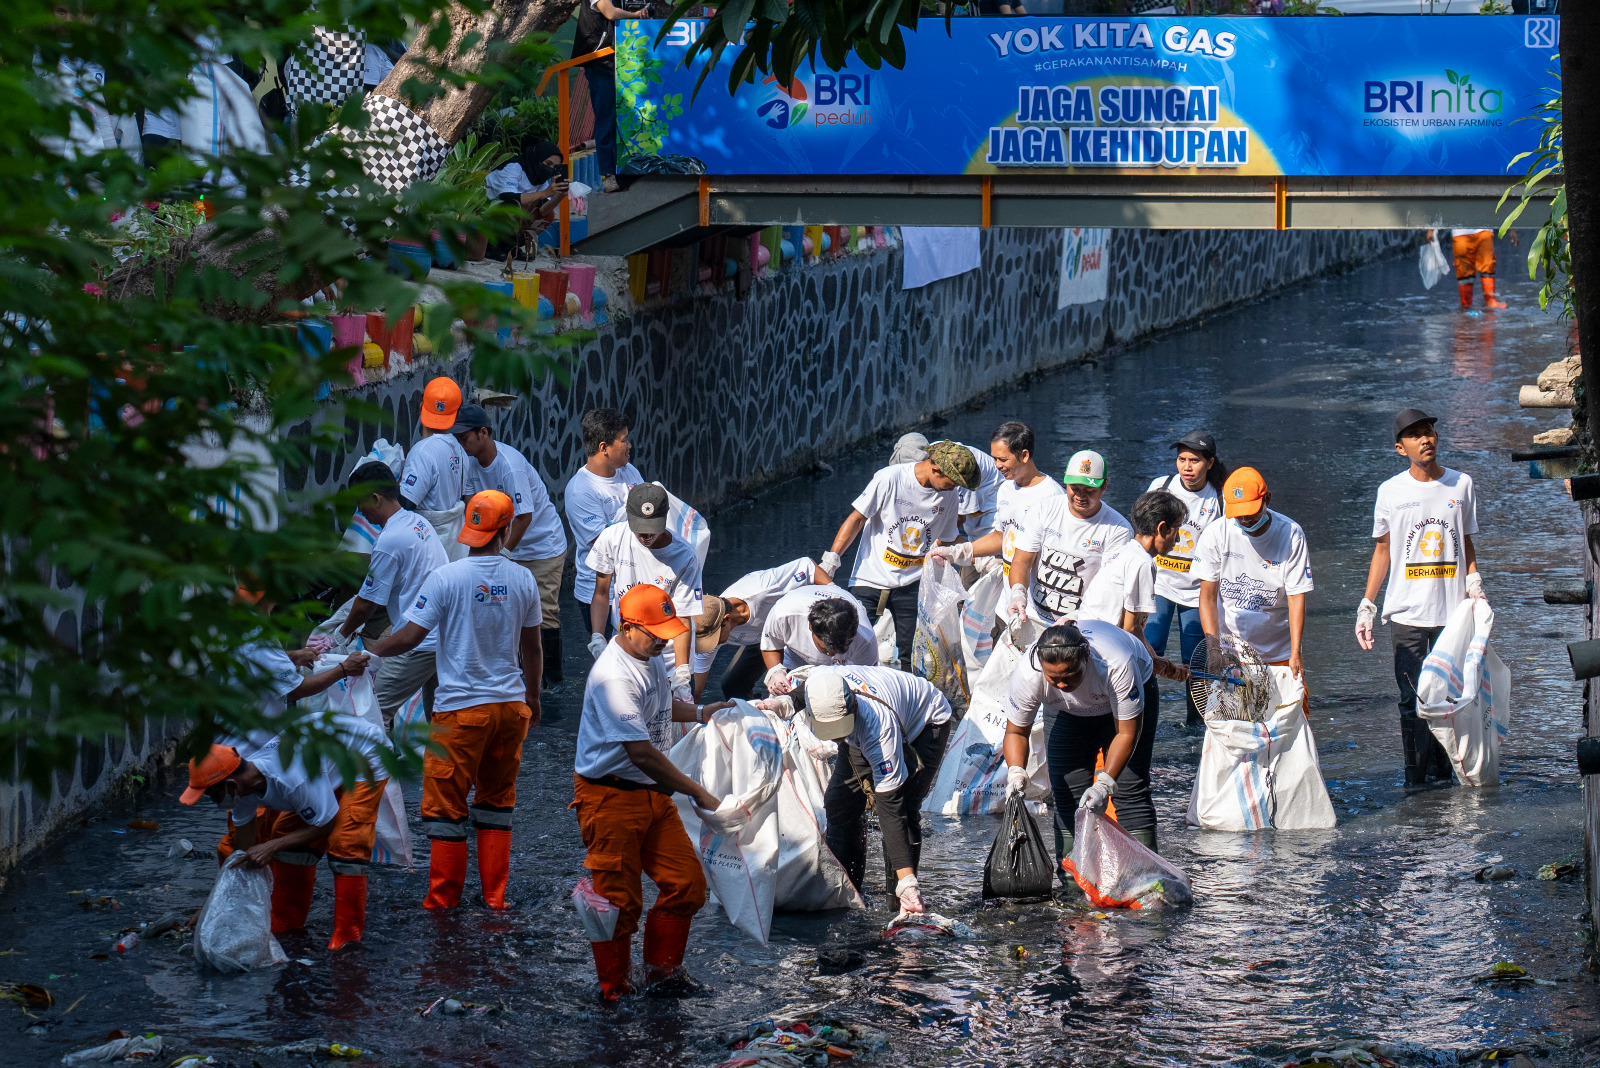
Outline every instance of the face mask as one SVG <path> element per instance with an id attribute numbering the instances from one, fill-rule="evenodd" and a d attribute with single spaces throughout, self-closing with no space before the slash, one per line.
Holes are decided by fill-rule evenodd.
<path id="1" fill-rule="evenodd" d="M 1243 520 L 1235 520 L 1246 533 L 1255 533 L 1264 527 L 1269 520 L 1269 513 L 1267 509 L 1263 508 L 1253 523 L 1247 523 Z"/>

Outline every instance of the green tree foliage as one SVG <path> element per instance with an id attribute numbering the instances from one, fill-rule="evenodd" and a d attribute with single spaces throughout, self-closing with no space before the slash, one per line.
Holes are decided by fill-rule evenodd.
<path id="1" fill-rule="evenodd" d="M 1517 203 L 1500 224 L 1499 236 L 1504 237 L 1528 208 L 1536 202 L 1546 206 L 1546 215 L 1529 247 L 1527 261 L 1530 279 L 1539 280 L 1542 273 L 1539 295 L 1541 309 L 1546 309 L 1553 300 L 1559 301 L 1564 317 L 1572 319 L 1571 267 L 1562 145 L 1562 94 L 1555 88 L 1529 118 L 1541 125 L 1537 148 L 1514 156 L 1507 169 L 1525 164 L 1524 177 L 1505 191 L 1497 207 L 1502 207 L 1515 195 Z"/>
<path id="2" fill-rule="evenodd" d="M 175 150 L 147 169 L 121 150 L 94 149 L 81 134 L 95 127 L 91 104 L 114 116 L 178 105 L 196 92 L 189 71 L 219 51 L 255 65 L 263 54 L 280 59 L 309 39 L 313 23 L 359 26 L 374 40 L 402 36 L 410 20 L 447 65 L 455 46 L 439 0 L 324 0 L 314 14 L 303 0 L 8 0 L 0 12 L 0 360 L 0 775 L 48 789 L 54 772 L 70 770 L 80 744 L 95 746 L 152 716 L 194 723 L 190 752 L 218 733 L 285 726 L 262 721 L 259 683 L 239 664 L 240 645 L 257 638 L 290 640 L 305 634 L 304 596 L 311 585 L 359 578 L 357 559 L 334 549 L 352 501 L 287 500 L 277 492 L 279 468 L 307 465 L 313 447 L 339 447 L 346 423 L 320 417 L 319 390 L 347 382 L 352 349 L 320 354 L 300 328 L 301 299 L 337 282 L 339 310 L 405 312 L 417 288 L 385 271 L 387 238 L 426 239 L 438 221 L 460 216 L 466 191 L 426 182 L 393 197 L 366 178 L 348 148 L 366 136 L 359 96 L 334 114 L 304 107 L 295 126 L 272 126 L 268 151 L 200 158 Z M 514 390 L 552 368 L 549 356 L 497 346 L 493 329 L 469 328 L 476 377 Z M 452 317 L 532 327 L 532 314 L 479 285 L 446 286 Z M 485 74 L 433 67 L 405 87 L 414 100 L 515 64 L 516 56 L 493 53 Z M 291 726 L 287 741 L 350 769 L 350 756 L 315 723 Z M 263 589 L 282 608 L 271 617 L 233 599 L 239 584 Z M 345 419 L 376 418 L 377 412 L 350 402 Z M 490 210 L 483 225 L 504 231 L 508 216 Z M 193 204 L 203 198 L 215 216 L 203 226 Z M 481 10 L 485 0 L 459 0 L 455 9 Z M 279 433 L 310 419 L 309 434 Z"/>

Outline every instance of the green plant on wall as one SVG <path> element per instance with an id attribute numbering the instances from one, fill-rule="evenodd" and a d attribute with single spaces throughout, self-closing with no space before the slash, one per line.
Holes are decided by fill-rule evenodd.
<path id="1" fill-rule="evenodd" d="M 655 57 L 650 47 L 650 34 L 625 21 L 618 21 L 617 26 L 616 82 L 618 97 L 617 119 L 619 135 L 618 170 L 635 156 L 657 154 L 664 143 L 669 127 L 669 120 L 683 114 L 682 94 L 663 94 L 659 100 L 652 97 L 652 86 L 661 86 L 663 61 Z"/>
<path id="2" fill-rule="evenodd" d="M 1573 319 L 1571 283 L 1571 255 L 1568 237 L 1568 225 L 1562 142 L 1562 97 L 1559 89 L 1551 89 L 1530 118 L 1539 124 L 1540 132 L 1537 148 L 1514 156 L 1507 166 L 1508 170 L 1526 161 L 1524 177 L 1505 191 L 1497 207 L 1503 208 L 1509 199 L 1517 203 L 1499 226 L 1499 236 L 1504 237 L 1528 208 L 1536 202 L 1545 207 L 1546 215 L 1530 245 L 1527 260 L 1530 279 L 1542 278 L 1538 296 L 1542 311 L 1555 301 L 1566 318 Z"/>

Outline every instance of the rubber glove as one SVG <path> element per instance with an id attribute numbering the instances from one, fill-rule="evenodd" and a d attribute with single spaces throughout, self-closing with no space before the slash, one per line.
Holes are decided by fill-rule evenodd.
<path id="1" fill-rule="evenodd" d="M 902 912 L 908 914 L 921 914 L 925 912 L 917 877 L 914 873 L 901 878 L 896 887 L 896 892 Z"/>
<path id="2" fill-rule="evenodd" d="M 971 565 L 973 561 L 973 542 L 959 542 L 951 545 L 943 545 L 935 546 L 927 552 L 927 556 L 930 561 L 939 561 L 956 567 Z"/>
<path id="3" fill-rule="evenodd" d="M 829 550 L 823 554 L 820 564 L 821 569 L 832 579 L 842 564 L 842 559 L 839 554 Z"/>
<path id="4" fill-rule="evenodd" d="M 1027 597 L 1027 588 L 1020 584 L 1014 584 L 1011 588 L 1009 601 L 1007 609 L 1007 613 L 1013 620 L 1020 621 L 1026 617 Z"/>
<path id="5" fill-rule="evenodd" d="M 351 644 L 355 639 L 355 634 L 345 636 L 340 629 L 335 629 L 331 634 L 327 635 L 328 645 L 326 649 L 319 651 L 324 652 L 343 653 L 348 652 Z M 311 647 L 309 641 L 307 647 Z"/>
<path id="6" fill-rule="evenodd" d="M 333 647 L 335 635 L 323 634 L 309 636 L 306 643 L 306 648 L 310 649 L 320 657 L 330 651 Z"/>
<path id="7" fill-rule="evenodd" d="M 1010 801 L 1014 797 L 1022 795 L 1026 788 L 1028 780 L 1027 773 L 1023 767 L 1010 765 L 1007 770 L 1006 800 Z"/>
<path id="8" fill-rule="evenodd" d="M 1355 626 L 1355 633 L 1358 643 L 1363 650 L 1371 650 L 1374 646 L 1374 627 L 1378 609 L 1375 603 L 1364 597 L 1360 603 Z"/>
<path id="9" fill-rule="evenodd" d="M 1467 575 L 1465 582 L 1465 590 L 1467 597 L 1475 599 L 1486 599 L 1482 583 L 1481 575 L 1476 571 Z"/>
<path id="10" fill-rule="evenodd" d="M 792 719 L 796 711 L 792 697 L 786 696 L 775 696 L 761 699 L 751 702 L 752 706 L 760 710 L 774 714 L 785 720 Z"/>
<path id="11" fill-rule="evenodd" d="M 1107 804 L 1114 796 L 1116 781 L 1103 770 L 1097 773 L 1093 783 L 1080 798 L 1078 807 L 1100 814 L 1104 814 Z"/>
<path id="12" fill-rule="evenodd" d="M 793 687 L 792 681 L 787 670 L 781 663 L 769 668 L 763 681 L 770 695 L 782 695 L 790 693 Z"/>
<path id="13" fill-rule="evenodd" d="M 596 659 L 603 653 L 608 643 L 603 634 L 597 633 L 593 633 L 590 638 L 587 647 L 592 657 Z"/>

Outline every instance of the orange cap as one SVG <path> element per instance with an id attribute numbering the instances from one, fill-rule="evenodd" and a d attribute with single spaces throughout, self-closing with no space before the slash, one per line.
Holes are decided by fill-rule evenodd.
<path id="1" fill-rule="evenodd" d="M 502 491 L 484 490 L 474 495 L 467 504 L 463 528 L 458 536 L 458 541 L 472 547 L 481 547 L 488 544 L 496 533 L 510 524 L 515 513 L 512 499 Z"/>
<path id="2" fill-rule="evenodd" d="M 619 606 L 619 614 L 622 622 L 644 627 L 652 635 L 665 640 L 673 639 L 689 630 L 687 624 L 677 615 L 671 600 L 663 590 L 653 584 L 641 583 L 629 589 L 622 597 Z"/>
<path id="3" fill-rule="evenodd" d="M 419 419 L 423 426 L 436 431 L 448 431 L 455 421 L 456 414 L 462 403 L 462 395 L 459 386 L 450 378 L 441 376 L 433 379 L 425 387 Z"/>
<path id="4" fill-rule="evenodd" d="M 265 590 L 251 590 L 242 585 L 236 588 L 235 595 L 240 602 L 252 606 L 259 604 L 265 595 Z"/>
<path id="5" fill-rule="evenodd" d="M 235 747 L 214 744 L 204 757 L 189 762 L 189 786 L 180 796 L 180 803 L 192 806 L 203 797 L 207 789 L 231 775 L 243 763 Z"/>
<path id="6" fill-rule="evenodd" d="M 1266 483 L 1258 471 L 1251 467 L 1240 467 L 1231 473 L 1224 485 L 1222 493 L 1224 514 L 1228 517 L 1255 514 L 1259 509 L 1255 506 L 1267 493 Z"/>

